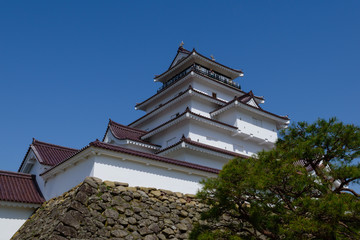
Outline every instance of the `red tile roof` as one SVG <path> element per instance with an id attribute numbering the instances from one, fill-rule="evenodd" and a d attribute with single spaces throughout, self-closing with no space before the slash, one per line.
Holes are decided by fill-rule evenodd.
<path id="1" fill-rule="evenodd" d="M 76 149 L 70 148 L 52 144 L 40 141 L 33 139 L 33 141 L 29 148 L 28 152 L 27 152 L 23 161 L 19 168 L 19 172 L 22 167 L 26 158 L 26 157 L 32 148 L 40 163 L 45 165 L 52 166 L 56 165 L 61 162 L 78 152 L 80 150 Z"/>
<path id="2" fill-rule="evenodd" d="M 218 174 L 220 170 L 200 165 L 178 160 L 173 159 L 159 156 L 154 154 L 138 151 L 131 149 L 126 148 L 115 145 L 102 142 L 98 140 L 95 141 L 90 143 L 89 144 L 89 145 L 81 149 L 78 153 L 82 152 L 87 149 L 91 147 L 96 147 L 104 149 L 113 151 L 127 154 L 135 156 L 147 158 L 153 160 L 162 162 L 176 165 L 185 167 L 202 171 L 207 172 Z M 41 176 L 49 172 L 53 169 L 69 160 L 70 158 L 66 160 L 40 174 Z"/>
<path id="3" fill-rule="evenodd" d="M 255 107 L 251 105 L 247 104 L 248 101 L 255 97 L 252 92 L 251 90 L 250 92 L 242 96 L 234 98 L 234 99 L 230 101 L 226 104 L 211 112 L 210 111 L 210 115 L 219 110 L 228 106 L 236 101 L 240 102 L 241 103 L 265 113 L 269 114 L 276 117 L 286 120 L 290 120 L 291 119 L 287 116 L 281 116 L 270 112 L 263 109 L 255 102 L 256 103 L 258 107 Z"/>
<path id="4" fill-rule="evenodd" d="M 40 204 L 44 202 L 45 200 L 42 195 L 39 189 L 35 179 L 34 175 L 15 172 L 3 171 L 0 170 L 0 201 L 4 201 L 24 203 Z"/>
<path id="5" fill-rule="evenodd" d="M 148 132 L 142 130 L 123 125 L 115 122 L 110 119 L 109 122 L 107 131 L 110 129 L 111 132 L 114 136 L 115 137 L 120 140 L 124 140 L 126 139 L 135 141 L 154 146 L 161 147 L 159 146 L 143 140 L 139 138 Z"/>
<path id="6" fill-rule="evenodd" d="M 190 138 L 186 138 L 183 136 L 180 141 L 172 145 L 157 152 L 156 154 L 158 154 L 174 147 L 182 143 L 183 142 L 187 143 L 191 145 L 206 149 L 221 153 L 236 157 L 249 158 L 249 156 L 244 155 L 230 151 L 212 146 L 207 144 L 200 143 L 196 141 L 191 140 Z"/>

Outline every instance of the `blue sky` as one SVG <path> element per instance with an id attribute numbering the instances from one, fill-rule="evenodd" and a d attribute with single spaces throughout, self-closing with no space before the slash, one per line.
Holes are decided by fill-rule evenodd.
<path id="1" fill-rule="evenodd" d="M 217 1 L 170 1 L 0 1 L 0 135 L 0 148 L 1 154 L 0 169 L 16 171 L 24 156 L 33 137 L 39 140 L 80 149 L 97 138 L 102 139 L 109 118 L 126 125 L 144 114 L 134 110 L 134 105 L 155 93 L 161 84 L 153 82 L 153 76 L 166 70 L 175 55 L 180 42 L 184 40 L 184 48 L 195 49 L 207 57 L 213 54 L 218 62 L 244 71 L 245 76 L 238 80 L 245 91 L 253 90 L 256 95 L 265 96 L 264 109 L 283 115 L 288 115 L 294 121 L 315 121 L 318 117 L 325 118 L 335 116 L 346 123 L 360 124 L 359 90 L 360 48 L 360 1 L 228 1 L 224 4 Z"/>

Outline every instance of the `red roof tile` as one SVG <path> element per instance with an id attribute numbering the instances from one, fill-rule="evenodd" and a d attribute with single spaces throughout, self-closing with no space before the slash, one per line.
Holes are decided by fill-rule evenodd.
<path id="1" fill-rule="evenodd" d="M 143 140 L 139 138 L 148 132 L 142 130 L 123 125 L 115 122 L 110 119 L 109 121 L 108 128 L 114 136 L 115 137 L 120 140 L 124 140 L 127 139 L 135 141 L 154 146 L 161 147 L 159 146 Z"/>
<path id="2" fill-rule="evenodd" d="M 35 149 L 36 153 L 39 157 L 39 161 L 43 164 L 52 166 L 57 164 L 63 161 L 73 155 L 80 150 L 77 149 L 69 148 L 61 146 L 43 142 L 34 139 L 32 145 Z"/>
<path id="3" fill-rule="evenodd" d="M 80 150 L 76 149 L 70 148 L 39 141 L 33 138 L 33 141 L 28 150 L 24 158 L 24 159 L 19 168 L 19 172 L 22 167 L 25 161 L 26 157 L 30 151 L 32 149 L 37 157 L 39 162 L 44 165 L 53 166 L 65 160 Z"/>
<path id="4" fill-rule="evenodd" d="M 0 201 L 5 201 L 25 203 L 40 204 L 44 202 L 45 200 L 42 195 L 37 185 L 34 175 L 27 174 L 14 172 L 4 171 L 0 171 Z"/>

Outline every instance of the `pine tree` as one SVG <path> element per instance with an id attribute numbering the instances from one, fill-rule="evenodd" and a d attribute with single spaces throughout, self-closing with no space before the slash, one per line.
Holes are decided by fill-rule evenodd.
<path id="1" fill-rule="evenodd" d="M 274 149 L 270 151 L 264 151 L 248 159 L 237 158 L 229 162 L 215 179 L 209 179 L 203 182 L 203 189 L 197 194 L 203 201 L 212 207 L 201 216 L 208 223 L 196 226 L 190 237 L 194 239 L 339 239 L 360 239 L 360 194 L 350 188 L 351 184 L 360 184 L 360 165 L 359 161 L 360 151 L 360 128 L 353 125 L 346 125 L 333 118 L 328 121 L 320 119 L 311 125 L 303 122 L 292 125 L 281 133 Z M 232 219 L 228 221 L 218 221 L 220 216 L 227 216 Z"/>

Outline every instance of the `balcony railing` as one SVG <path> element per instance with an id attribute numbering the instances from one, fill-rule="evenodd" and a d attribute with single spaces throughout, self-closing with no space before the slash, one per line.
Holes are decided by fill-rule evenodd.
<path id="1" fill-rule="evenodd" d="M 234 82 L 228 78 L 218 73 L 201 66 L 197 64 L 194 64 L 195 68 L 194 70 L 199 73 L 210 77 L 215 79 L 219 81 L 229 85 L 235 87 L 239 89 L 241 89 L 241 85 L 235 82 Z"/>
<path id="2" fill-rule="evenodd" d="M 168 87 L 182 78 L 188 73 L 192 70 L 193 70 L 193 66 L 191 66 L 189 67 L 183 71 L 176 75 L 172 78 L 163 84 L 157 91 L 158 92 L 162 91 L 163 90 Z"/>
<path id="3" fill-rule="evenodd" d="M 157 92 L 161 92 L 162 91 L 176 82 L 181 79 L 190 72 L 193 71 L 212 78 L 216 80 L 241 90 L 241 85 L 235 82 L 234 82 L 228 78 L 218 73 L 208 69 L 202 66 L 197 64 L 193 64 L 193 65 L 176 75 L 166 82 L 157 90 Z"/>

